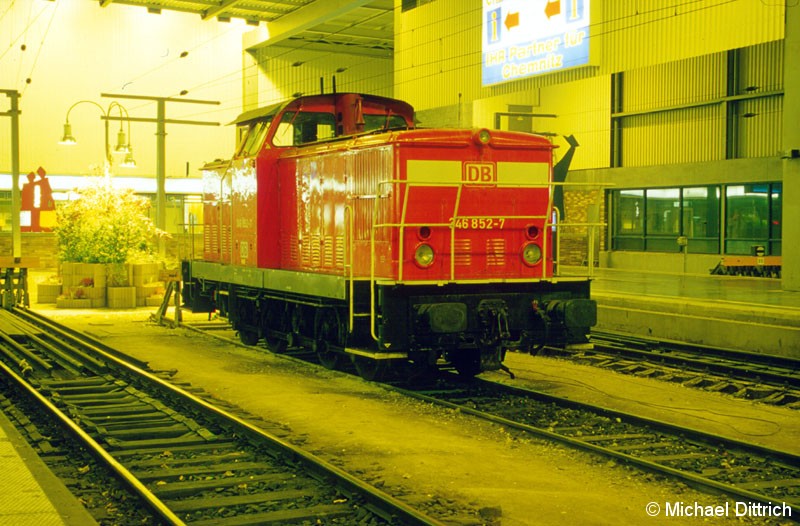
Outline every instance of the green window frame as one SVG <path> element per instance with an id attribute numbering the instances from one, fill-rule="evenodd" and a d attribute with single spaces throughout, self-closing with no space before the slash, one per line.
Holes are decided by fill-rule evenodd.
<path id="1" fill-rule="evenodd" d="M 611 246 L 612 250 L 663 252 L 680 252 L 684 246 L 680 241 L 686 240 L 686 250 L 691 253 L 719 254 L 721 244 L 721 225 L 722 187 L 718 185 L 700 185 L 696 186 L 611 190 Z"/>
<path id="2" fill-rule="evenodd" d="M 757 183 L 725 186 L 725 254 L 736 255 L 755 255 L 762 246 L 764 255 L 781 255 L 782 219 L 782 183 Z"/>

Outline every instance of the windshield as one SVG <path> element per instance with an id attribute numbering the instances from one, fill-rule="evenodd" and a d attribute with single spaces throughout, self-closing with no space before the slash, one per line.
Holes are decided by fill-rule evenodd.
<path id="1" fill-rule="evenodd" d="M 333 113 L 323 112 L 288 112 L 283 115 L 272 140 L 273 146 L 294 146 L 333 138 L 335 134 L 335 117 Z"/>
<path id="2" fill-rule="evenodd" d="M 246 156 L 248 157 L 257 155 L 264 142 L 264 139 L 269 128 L 271 120 L 261 120 L 257 121 L 253 121 L 245 125 L 239 127 L 240 138 L 236 153 L 236 156 Z"/>

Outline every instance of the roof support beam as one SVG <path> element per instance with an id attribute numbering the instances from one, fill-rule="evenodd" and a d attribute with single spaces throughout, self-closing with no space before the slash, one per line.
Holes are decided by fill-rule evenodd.
<path id="1" fill-rule="evenodd" d="M 218 15 L 223 15 L 226 10 L 242 2 L 244 0 L 224 0 L 219 6 L 206 10 L 201 16 L 203 20 L 208 20 Z"/>
<path id="2" fill-rule="evenodd" d="M 298 47 L 304 51 L 312 51 L 328 53 L 334 53 L 370 57 L 381 59 L 391 59 L 394 55 L 393 49 L 389 48 L 384 48 L 370 47 L 359 45 L 351 45 L 323 42 L 306 42 Z M 282 44 L 277 44 L 273 47 L 277 50 L 280 49 L 298 49 L 297 46 L 285 46 Z"/>
<path id="3" fill-rule="evenodd" d="M 260 34 L 257 42 L 248 46 L 248 52 L 274 44 L 292 37 L 310 28 L 338 17 L 352 10 L 363 6 L 372 0 L 316 0 L 316 1 L 266 24 L 266 34 Z"/>

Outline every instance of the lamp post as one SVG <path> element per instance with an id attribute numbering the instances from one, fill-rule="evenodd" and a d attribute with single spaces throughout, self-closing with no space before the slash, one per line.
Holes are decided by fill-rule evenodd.
<path id="1" fill-rule="evenodd" d="M 20 113 L 19 106 L 19 92 L 15 90 L 0 90 L 0 92 L 6 95 L 10 101 L 10 111 L 1 113 L 0 116 L 7 116 L 11 118 L 11 149 L 12 171 L 12 211 L 11 215 L 12 231 L 12 256 L 14 261 L 18 261 L 21 256 L 21 235 L 20 216 L 21 200 L 19 186 L 19 117 Z"/>
<path id="2" fill-rule="evenodd" d="M 157 183 L 156 208 L 156 227 L 162 231 L 166 231 L 166 195 L 165 190 L 166 168 L 166 124 L 180 124 L 214 126 L 219 126 L 220 122 L 166 119 L 166 102 L 219 105 L 219 101 L 134 95 L 101 93 L 101 97 L 155 101 L 157 105 L 157 118 L 144 118 L 126 117 L 124 120 L 141 122 L 157 123 L 156 175 Z M 159 252 L 160 256 L 165 256 L 165 246 L 163 237 L 159 237 Z M 112 120 L 123 120 L 122 118 L 108 115 L 105 119 Z"/>
<path id="3" fill-rule="evenodd" d="M 120 128 L 117 135 L 117 143 L 114 149 L 115 153 L 126 154 L 126 158 L 120 166 L 127 168 L 136 166 L 132 156 L 132 150 L 128 139 L 131 135 L 130 130 L 130 122 L 127 109 L 116 101 L 112 101 L 106 110 L 96 102 L 89 100 L 81 100 L 76 102 L 68 109 L 65 120 L 63 136 L 59 142 L 62 145 L 74 145 L 78 142 L 72 134 L 72 127 L 69 121 L 70 112 L 78 105 L 86 103 L 93 105 L 101 110 L 104 127 L 105 164 L 104 171 L 105 175 L 109 175 L 112 166 L 114 162 L 109 140 L 109 118 L 114 110 L 118 110 L 120 117 Z M 128 120 L 128 131 L 127 138 L 123 128 L 123 120 Z"/>

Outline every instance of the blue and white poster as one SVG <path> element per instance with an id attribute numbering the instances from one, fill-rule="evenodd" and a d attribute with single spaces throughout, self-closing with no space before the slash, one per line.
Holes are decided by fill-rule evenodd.
<path id="1" fill-rule="evenodd" d="M 483 0 L 482 84 L 486 86 L 585 65 L 589 62 L 590 0 Z"/>

